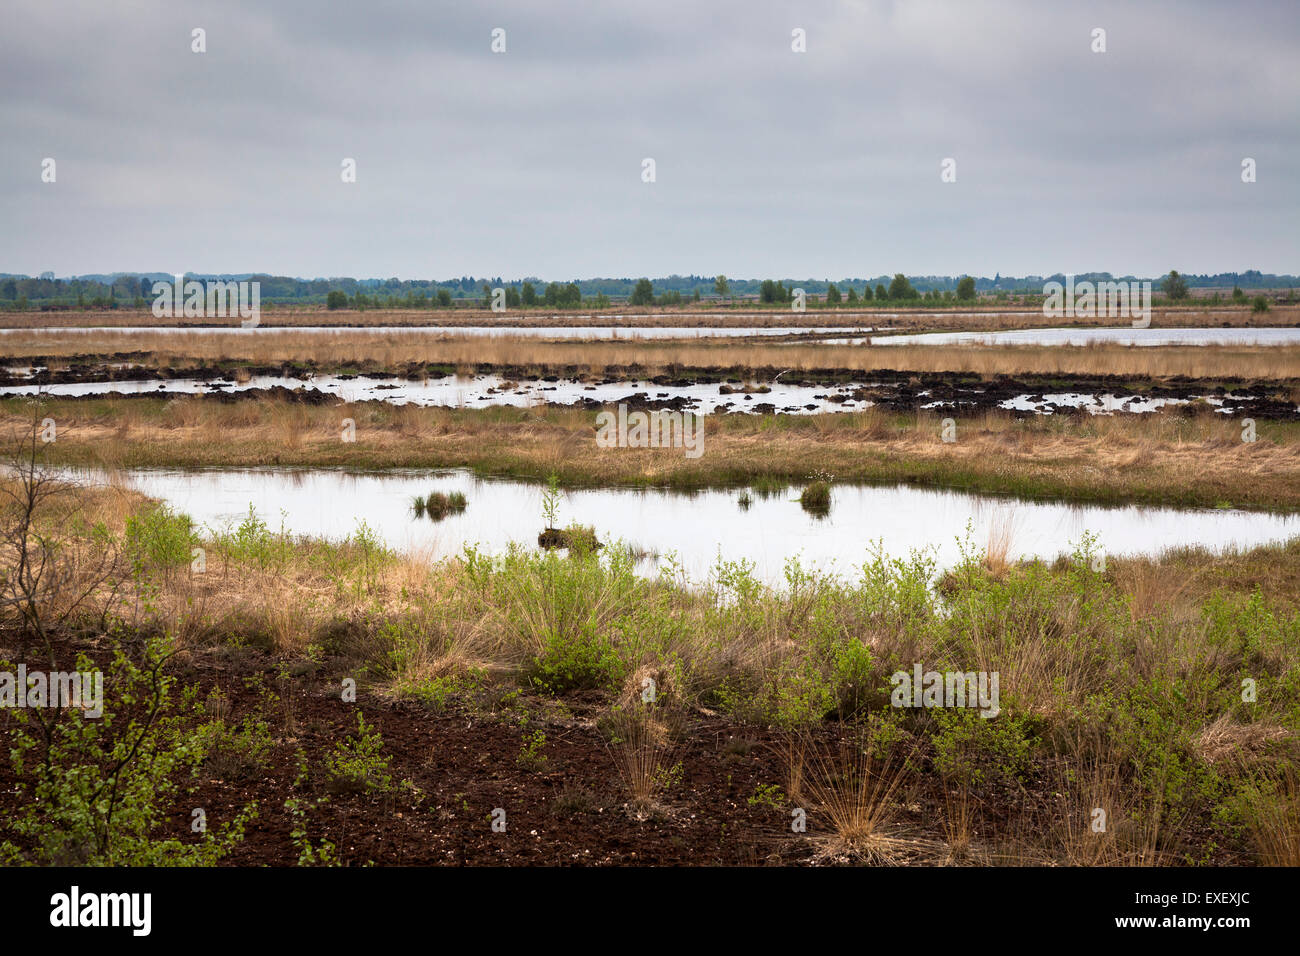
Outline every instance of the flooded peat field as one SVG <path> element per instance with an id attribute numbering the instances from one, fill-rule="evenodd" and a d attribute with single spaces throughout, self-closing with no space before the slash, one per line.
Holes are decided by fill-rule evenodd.
<path id="1" fill-rule="evenodd" d="M 769 368 L 762 379 L 747 381 L 689 370 L 647 379 L 631 378 L 638 370 L 611 371 L 615 377 L 577 376 L 576 367 L 556 369 L 557 374 L 497 365 L 451 371 L 407 367 L 389 372 L 318 374 L 288 365 L 248 368 L 164 369 L 127 361 L 74 362 L 54 370 L 12 359 L 0 373 L 0 396 L 45 392 L 56 397 L 160 394 L 280 395 L 288 388 L 297 400 L 319 403 L 376 400 L 391 404 L 459 408 L 555 406 L 597 408 L 621 403 L 707 414 L 734 412 L 817 414 L 860 410 L 877 404 L 889 409 L 978 411 L 1000 409 L 1029 414 L 1079 411 L 1095 414 L 1146 413 L 1200 402 L 1223 414 L 1246 413 L 1275 419 L 1300 416 L 1300 405 L 1288 389 L 1275 394 L 1258 383 L 1233 390 L 1189 380 L 1147 385 L 1103 376 L 999 376 L 991 382 L 963 373 L 848 372 L 835 376 Z M 1300 346 L 1300 328 L 1045 328 L 987 332 L 948 332 L 895 335 L 889 325 L 851 329 L 841 327 L 521 326 L 506 323 L 478 326 L 305 326 L 252 328 L 148 326 L 28 329 L 0 329 L 0 350 L 7 333 L 48 333 L 52 338 L 90 333 L 120 333 L 126 338 L 147 333 L 257 335 L 286 333 L 328 343 L 342 333 L 416 333 L 453 338 L 511 336 L 564 340 L 746 338 L 776 345 L 826 346 L 828 369 L 836 368 L 836 347 L 910 345 L 942 348 L 996 346 L 1083 348 L 1095 343 L 1126 347 L 1163 346 Z"/>
<path id="2" fill-rule="evenodd" d="M 284 388 L 312 402 L 379 400 L 388 404 L 446 408 L 535 407 L 545 405 L 593 409 L 625 403 L 631 406 L 688 411 L 698 414 L 739 413 L 807 415 L 857 411 L 877 405 L 890 409 L 998 409 L 1039 414 L 1080 410 L 1091 414 L 1148 413 L 1201 401 L 1223 415 L 1241 411 L 1273 417 L 1300 415 L 1300 405 L 1248 390 L 1208 392 L 1192 386 L 1158 387 L 1142 391 L 1119 388 L 1070 391 L 1031 391 L 1026 385 L 952 382 L 941 376 L 896 377 L 893 381 L 865 376 L 861 381 L 813 382 L 791 378 L 760 382 L 645 379 L 597 380 L 551 376 L 528 380 L 495 374 L 443 375 L 414 380 L 387 375 L 344 374 L 303 377 L 258 374 L 241 381 L 233 377 L 132 378 L 104 381 L 42 382 L 38 369 L 10 368 L 8 382 L 31 380 L 24 384 L 0 385 L 0 397 L 44 393 L 52 397 L 89 397 L 115 395 L 283 395 Z"/>
<path id="3" fill-rule="evenodd" d="M 594 527 L 601 542 L 623 542 L 646 554 L 638 569 L 648 574 L 674 560 L 691 581 L 703 581 L 719 559 L 752 561 L 756 577 L 780 587 L 786 562 L 792 560 L 851 578 L 879 545 L 889 557 L 905 557 L 915 549 L 928 549 L 941 569 L 957 563 L 969 523 L 971 544 L 982 549 L 992 535 L 1010 530 L 1009 559 L 1070 554 L 1086 533 L 1095 536 L 1102 552 L 1109 555 L 1153 555 L 1171 547 L 1242 548 L 1277 542 L 1300 534 L 1300 515 L 1231 510 L 1186 510 L 1138 506 L 1108 507 L 1025 500 L 910 487 L 837 485 L 832 488 L 830 514 L 820 518 L 801 509 L 798 486 L 766 497 L 750 492 L 748 506 L 741 505 L 741 489 L 689 492 L 631 489 L 586 489 L 563 492 L 556 526 L 577 523 Z M 274 530 L 342 541 L 363 521 L 391 548 L 435 558 L 457 555 L 468 544 L 497 554 L 514 542 L 534 550 L 541 529 L 544 485 L 477 477 L 465 470 L 358 473 L 327 469 L 226 469 L 197 471 L 135 470 L 120 473 L 127 485 L 163 501 L 209 529 L 227 528 L 254 512 Z M 414 516 L 413 498 L 434 492 L 465 494 L 469 507 L 440 521 Z M 103 481 L 102 473 L 77 472 L 84 481 Z"/>

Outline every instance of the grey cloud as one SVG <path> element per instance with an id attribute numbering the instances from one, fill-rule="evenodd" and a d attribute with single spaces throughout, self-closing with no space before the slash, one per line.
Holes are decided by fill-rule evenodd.
<path id="1" fill-rule="evenodd" d="M 1299 271 L 1297 153 L 1300 130 L 1300 7 L 1266 2 L 1059 5 L 1025 2 L 842 2 L 454 3 L 384 0 L 343 7 L 313 2 L 20 2 L 10 5 L 0 49 L 0 271 L 79 273 L 119 270 L 266 271 L 291 274 L 426 277 L 471 274 L 562 277 L 690 272 L 833 277 L 887 272 L 1017 274 L 1096 269 L 1147 274 L 1232 270 Z M 358 159 L 359 183 L 346 187 L 337 176 L 343 156 Z M 58 159 L 58 184 L 39 183 L 43 156 Z M 957 158 L 958 183 L 939 183 L 940 159 Z M 507 29 L 509 53 L 489 53 L 489 31 Z M 189 53 L 193 26 L 207 29 L 208 54 Z M 1259 161 L 1259 182 L 1239 182 L 1243 156 Z M 790 52 L 790 29 L 808 30 L 808 53 Z M 1093 26 L 1107 29 L 1108 53 L 1088 49 Z M 642 157 L 657 159 L 658 182 L 640 182 Z"/>

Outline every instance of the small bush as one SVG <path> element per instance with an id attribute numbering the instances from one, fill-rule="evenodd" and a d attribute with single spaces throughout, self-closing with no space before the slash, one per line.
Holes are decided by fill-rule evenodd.
<path id="1" fill-rule="evenodd" d="M 362 793 L 372 791 L 384 791 L 392 788 L 392 778 L 388 771 L 388 758 L 383 755 L 383 741 L 381 735 L 365 722 L 363 714 L 358 710 L 356 733 L 337 745 L 326 758 L 325 765 L 328 776 L 327 789 L 334 793 Z"/>
<path id="2" fill-rule="evenodd" d="M 972 787 L 992 786 L 1013 787 L 1029 772 L 1033 750 L 1032 743 L 1024 720 L 1005 713 L 994 719 L 985 718 L 975 711 L 954 708 L 933 710 L 937 726 L 932 741 L 935 751 L 934 761 L 936 769 L 946 777 Z"/>
<path id="3" fill-rule="evenodd" d="M 229 724 L 224 717 L 213 720 L 199 728 L 196 736 L 203 749 L 203 767 L 206 772 L 222 780 L 235 780 L 253 775 L 266 767 L 273 744 L 268 723 L 256 719 L 250 713 L 240 724 Z"/>
<path id="4" fill-rule="evenodd" d="M 175 513 L 164 503 L 143 510 L 127 519 L 126 526 L 127 550 L 137 575 L 150 567 L 167 573 L 172 569 L 189 563 L 197 537 L 192 521 L 187 515 Z"/>
<path id="5" fill-rule="evenodd" d="M 149 643 L 139 664 L 119 649 L 102 685 L 107 691 L 102 717 L 91 719 L 75 708 L 65 714 L 24 709 L 10 710 L 9 751 L 19 808 L 6 816 L 7 830 L 18 837 L 22 846 L 0 838 L 0 865 L 177 866 L 212 866 L 243 839 L 245 827 L 257 814 L 256 803 L 249 803 L 195 841 L 174 837 L 175 809 L 189 793 L 181 783 L 194 775 L 207 750 L 204 732 L 193 732 L 188 712 L 173 693 L 174 678 L 161 671 L 169 648 Z M 97 664 L 82 654 L 75 663 L 78 671 L 93 671 Z"/>
<path id="6" fill-rule="evenodd" d="M 584 627 L 575 633 L 567 635 L 551 632 L 547 634 L 542 650 L 527 662 L 523 670 L 524 677 L 534 685 L 552 694 L 561 694 L 576 690 L 620 687 L 623 681 L 625 666 L 609 640 L 592 628 Z"/>
<path id="7" fill-rule="evenodd" d="M 546 742 L 545 733 L 539 729 L 528 735 L 523 735 L 520 753 L 516 759 L 516 764 L 522 769 L 534 771 L 540 771 L 545 769 L 548 758 L 543 752 Z"/>

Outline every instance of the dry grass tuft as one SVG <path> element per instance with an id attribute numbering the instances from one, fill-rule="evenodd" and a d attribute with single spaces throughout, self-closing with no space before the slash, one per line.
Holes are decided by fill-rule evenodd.
<path id="1" fill-rule="evenodd" d="M 1300 866 L 1300 775 L 1293 765 L 1256 779 L 1255 797 L 1247 812 L 1247 826 L 1262 863 L 1267 866 L 1294 867 Z"/>
<path id="2" fill-rule="evenodd" d="M 630 798 L 626 808 L 630 816 L 639 821 L 664 814 L 665 808 L 659 798 L 674 783 L 671 762 L 674 753 L 673 726 L 680 718 L 668 708 L 662 708 L 655 704 L 636 703 L 629 707 L 616 707 L 604 723 L 609 738 L 608 745 L 622 783 Z"/>
<path id="3" fill-rule="evenodd" d="M 800 790 L 808 796 L 812 810 L 828 819 L 834 833 L 820 854 L 827 859 L 846 857 L 872 865 L 894 865 L 904 862 L 916 853 L 918 842 L 905 836 L 899 824 L 902 792 L 906 775 L 906 760 L 892 751 L 882 758 L 860 745 L 841 740 L 836 750 L 831 751 L 809 740 L 803 750 L 807 760 Z"/>
<path id="4" fill-rule="evenodd" d="M 1286 728 L 1272 723 L 1263 722 L 1244 724 L 1237 722 L 1230 713 L 1224 713 L 1202 729 L 1195 739 L 1194 748 L 1198 756 L 1211 765 L 1226 765 L 1240 769 L 1245 769 L 1257 763 L 1271 747 L 1290 736 Z"/>
<path id="5" fill-rule="evenodd" d="M 990 525 L 984 560 L 985 566 L 991 575 L 1000 579 L 1005 578 L 1010 567 L 1010 557 L 1016 530 L 1016 513 L 1014 508 L 999 508 L 995 513 Z"/>

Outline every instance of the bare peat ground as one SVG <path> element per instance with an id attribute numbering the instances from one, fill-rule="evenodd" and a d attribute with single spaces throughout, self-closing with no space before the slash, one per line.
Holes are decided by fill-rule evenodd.
<path id="1" fill-rule="evenodd" d="M 271 722 L 276 745 L 266 772 L 201 773 L 194 790 L 170 816 L 176 822 L 163 833 L 187 841 L 192 808 L 203 807 L 212 827 L 234 816 L 238 809 L 255 799 L 260 811 L 225 864 L 245 866 L 294 866 L 299 855 L 291 836 L 295 821 L 284 808 L 286 798 L 331 797 L 310 815 L 308 839 L 335 843 L 342 865 L 585 864 L 749 864 L 796 861 L 810 857 L 814 843 L 791 833 L 783 810 L 746 804 L 759 784 L 779 781 L 782 773 L 770 734 L 742 733 L 723 720 L 698 714 L 680 751 L 684 780 L 646 820 L 629 811 L 615 762 L 590 716 L 599 706 L 598 699 L 570 699 L 568 716 L 551 715 L 540 726 L 533 717 L 527 727 L 546 732 L 545 764 L 534 770 L 517 765 L 521 749 L 520 709 L 492 714 L 436 713 L 416 703 L 384 703 L 360 691 L 357 703 L 343 703 L 338 682 L 304 675 L 277 686 L 276 662 L 257 650 L 194 654 L 177 675 L 207 691 L 219 686 L 232 702 L 231 721 L 238 722 L 250 711 Z M 355 728 L 358 707 L 382 736 L 394 780 L 411 780 L 416 790 L 401 788 L 387 795 L 329 794 L 323 782 L 295 789 L 296 753 L 304 750 L 313 769 Z M 13 770 L 7 759 L 0 766 L 0 815 L 7 818 L 16 808 Z M 282 698 L 277 705 L 244 684 L 261 679 Z M 506 832 L 493 833 L 490 817 L 498 806 L 506 811 Z"/>
<path id="2" fill-rule="evenodd" d="M 678 729 L 670 761 L 680 762 L 680 782 L 669 787 L 649 813 L 632 808 L 611 749 L 596 722 L 612 701 L 603 693 L 572 694 L 558 701 L 501 684 L 483 700 L 438 711 L 415 702 L 391 702 L 359 690 L 356 704 L 341 701 L 342 670 L 329 675 L 309 662 L 290 663 L 253 648 L 219 647 L 180 655 L 171 671 L 180 686 L 197 686 L 200 700 L 216 687 L 231 701 L 226 723 L 234 726 L 248 714 L 269 724 L 274 747 L 263 768 L 203 765 L 157 835 L 189 842 L 192 809 L 204 808 L 210 828 L 219 826 L 254 800 L 259 812 L 222 866 L 293 866 L 300 861 L 287 798 L 318 805 L 307 814 L 306 837 L 314 845 L 333 843 L 339 865 L 692 866 L 827 865 L 859 862 L 843 851 L 824 815 L 809 809 L 806 833 L 792 833 L 790 805 L 752 799 L 764 788 L 785 787 L 788 776 L 780 732 L 736 723 L 699 708 Z M 1056 797 L 1046 775 L 1015 792 L 971 792 L 979 817 L 971 824 L 969 851 L 954 855 L 945 840 L 945 822 L 953 806 L 923 754 L 920 768 L 896 795 L 897 821 L 890 829 L 901 841 L 896 863 L 905 865 L 1052 864 L 1047 855 L 1022 841 L 1059 824 Z M 381 794 L 338 791 L 319 772 L 328 753 L 355 730 L 357 709 L 381 736 L 395 788 Z M 1208 828 L 1192 824 L 1182 837 L 1214 848 L 1201 864 L 1236 865 L 1252 862 L 1239 848 L 1212 844 Z M 103 639 L 56 642 L 54 653 L 69 666 L 78 649 L 106 661 L 110 645 Z M 8 820 L 19 806 L 13 766 L 0 761 L 0 820 Z M 521 738 L 540 729 L 545 735 L 544 764 L 521 766 Z M 493 832 L 491 817 L 497 807 L 506 810 L 506 832 Z M 829 722 L 810 739 L 834 743 L 836 725 Z M 0 710 L 0 739 L 8 740 L 11 716 Z M 306 784 L 297 781 L 302 753 L 311 769 Z M 28 654 L 29 669 L 50 664 Z"/>

